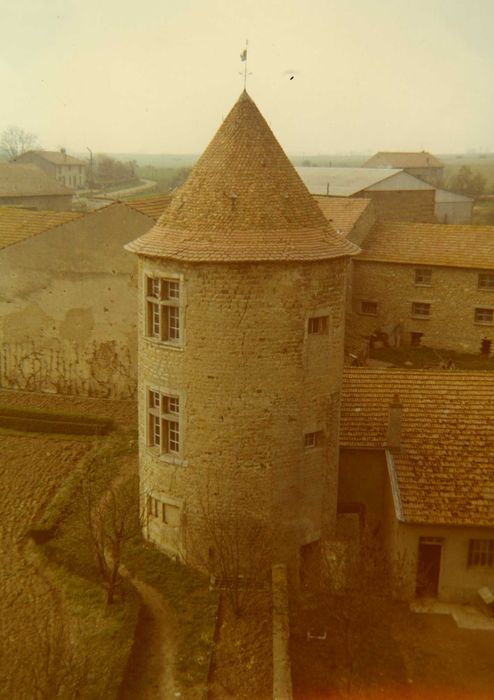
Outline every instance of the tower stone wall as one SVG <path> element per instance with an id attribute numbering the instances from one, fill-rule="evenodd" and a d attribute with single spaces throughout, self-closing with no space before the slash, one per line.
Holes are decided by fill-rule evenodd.
<path id="1" fill-rule="evenodd" d="M 139 359 L 140 467 L 142 492 L 162 502 L 176 503 L 180 510 L 180 525 L 167 526 L 159 517 L 148 522 L 149 537 L 162 547 L 193 561 L 208 549 L 206 519 L 213 498 L 216 516 L 227 518 L 237 517 L 248 526 L 260 522 L 272 536 L 272 544 L 278 559 L 292 559 L 299 547 L 331 533 L 336 514 L 339 398 L 343 357 L 346 258 L 307 263 L 195 264 L 140 259 Z M 149 277 L 179 278 L 181 284 L 183 344 L 177 348 L 146 337 L 145 278 Z M 148 394 L 149 389 L 180 396 L 181 447 L 179 456 L 160 455 L 149 443 Z M 327 326 L 322 333 L 309 333 L 309 318 L 327 317 Z M 318 433 L 317 445 L 305 447 L 305 435 Z"/>

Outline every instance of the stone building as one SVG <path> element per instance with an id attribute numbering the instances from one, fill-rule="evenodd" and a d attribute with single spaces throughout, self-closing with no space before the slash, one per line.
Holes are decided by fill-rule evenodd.
<path id="1" fill-rule="evenodd" d="M 136 306 L 136 263 L 121 247 L 137 232 L 145 233 L 153 221 L 149 217 L 118 202 L 88 214 L 72 212 L 31 211 L 17 208 L 0 208 L 0 387 L 19 390 L 114 398 L 132 398 L 136 392 L 137 319 Z"/>
<path id="2" fill-rule="evenodd" d="M 435 187 L 440 187 L 443 181 L 444 173 L 444 165 L 439 159 L 428 152 L 423 151 L 419 152 L 379 152 L 366 161 L 363 167 L 370 168 L 386 168 L 401 169 L 412 175 L 429 183 Z"/>
<path id="3" fill-rule="evenodd" d="M 385 331 L 391 344 L 399 342 L 470 353 L 490 352 L 494 336 L 494 226 L 480 226 L 401 223 L 382 223 L 375 225 L 362 243 L 362 252 L 353 262 L 352 313 L 348 320 L 347 337 L 369 337 L 377 329 Z"/>
<path id="4" fill-rule="evenodd" d="M 146 536 L 160 547 L 198 565 L 213 566 L 219 552 L 211 531 L 213 523 L 230 524 L 243 534 L 243 546 L 249 545 L 249 533 L 262 526 L 273 557 L 296 568 L 315 542 L 333 533 L 336 515 L 339 401 L 343 359 L 345 278 L 349 257 L 359 249 L 336 233 L 306 189 L 250 97 L 244 92 L 156 226 L 126 248 L 139 255 L 139 418 L 141 491 L 148 507 Z"/>
<path id="5" fill-rule="evenodd" d="M 19 163 L 31 163 L 37 166 L 49 175 L 64 185 L 76 189 L 85 188 L 87 176 L 87 162 L 69 155 L 64 148 L 57 151 L 52 151 L 34 150 L 25 152 L 15 160 Z"/>
<path id="6" fill-rule="evenodd" d="M 15 163 L 0 162 L 0 206 L 18 207 L 56 211 L 69 210 L 72 205 L 73 191 L 34 165 L 23 165 Z"/>
<path id="7" fill-rule="evenodd" d="M 335 197 L 372 199 L 378 219 L 385 221 L 435 222 L 435 187 L 399 169 L 327 167 L 298 167 L 297 171 L 309 190 L 314 195 Z"/>
<path id="8" fill-rule="evenodd" d="M 346 368 L 344 376 L 342 398 L 338 508 L 342 512 L 356 512 L 372 529 L 383 536 L 402 595 L 409 599 L 416 595 L 439 598 L 444 601 L 477 602 L 479 589 L 494 585 L 494 372 L 392 369 Z"/>

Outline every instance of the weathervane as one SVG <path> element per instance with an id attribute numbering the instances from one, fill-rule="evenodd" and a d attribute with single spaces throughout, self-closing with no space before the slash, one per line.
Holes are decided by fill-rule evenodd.
<path id="1" fill-rule="evenodd" d="M 246 40 L 246 46 L 245 48 L 240 55 L 240 58 L 243 63 L 244 61 L 244 70 L 243 74 L 244 78 L 244 91 L 246 88 L 247 75 L 251 75 L 253 73 L 247 73 L 247 58 L 248 40 Z M 238 74 L 242 75 L 242 72 Z"/>

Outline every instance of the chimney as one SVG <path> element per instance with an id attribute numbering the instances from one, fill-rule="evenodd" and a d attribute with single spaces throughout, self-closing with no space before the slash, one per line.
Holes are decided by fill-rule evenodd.
<path id="1" fill-rule="evenodd" d="M 393 398 L 389 405 L 389 416 L 387 433 L 386 438 L 386 443 L 389 450 L 397 452 L 401 452 L 401 438 L 402 416 L 402 405 L 400 402 L 398 394 L 394 394 Z"/>
<path id="2" fill-rule="evenodd" d="M 64 160 L 66 160 L 66 149 L 62 147 L 61 149 L 60 147 L 60 151 L 63 156 L 64 156 Z"/>

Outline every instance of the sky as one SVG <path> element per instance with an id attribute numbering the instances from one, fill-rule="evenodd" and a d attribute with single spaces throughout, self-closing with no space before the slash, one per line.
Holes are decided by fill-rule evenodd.
<path id="1" fill-rule="evenodd" d="M 51 149 L 63 146 L 70 152 L 86 151 L 114 153 L 201 153 L 244 88 L 240 55 L 248 38 L 248 77 L 247 88 L 285 150 L 291 155 L 335 153 L 369 153 L 379 150 L 429 150 L 436 153 L 494 150 L 494 0 L 139 0 L 0 0 L 0 131 L 13 124 L 37 135 L 42 148 Z"/>

